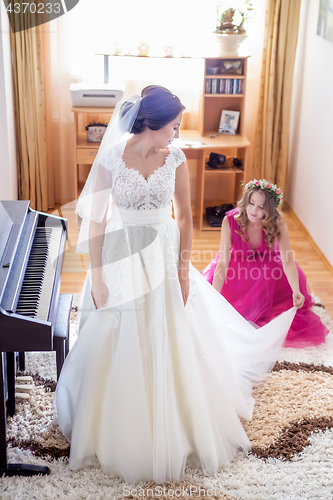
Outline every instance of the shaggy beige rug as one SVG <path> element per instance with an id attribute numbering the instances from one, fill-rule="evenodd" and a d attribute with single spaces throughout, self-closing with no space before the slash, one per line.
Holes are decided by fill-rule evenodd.
<path id="1" fill-rule="evenodd" d="M 333 500 L 333 482 L 331 472 L 333 464 L 333 321 L 322 307 L 317 306 L 314 310 L 330 330 L 326 344 L 315 348 L 297 349 L 283 349 L 278 363 L 264 381 L 253 390 L 256 402 L 252 422 L 242 422 L 252 444 L 252 454 L 248 456 L 239 453 L 230 466 L 212 474 L 188 467 L 181 483 L 177 484 L 170 483 L 158 486 L 153 483 L 141 483 L 132 487 L 114 476 L 107 477 L 98 466 L 75 472 L 69 470 L 67 464 L 69 444 L 52 422 L 52 401 L 55 388 L 55 366 L 54 353 L 27 353 L 27 365 L 34 380 L 29 400 L 18 402 L 16 415 L 8 421 L 9 461 L 21 461 L 48 465 L 51 469 L 51 475 L 47 477 L 19 478 L 2 478 L 1 500 L 48 499 L 67 498 L 71 500 L 85 499 L 92 500 L 149 498 L 168 500 L 172 498 L 193 499 L 208 497 L 215 499 L 301 500 L 308 499 Z M 75 333 L 75 311 L 73 312 L 73 336 Z"/>

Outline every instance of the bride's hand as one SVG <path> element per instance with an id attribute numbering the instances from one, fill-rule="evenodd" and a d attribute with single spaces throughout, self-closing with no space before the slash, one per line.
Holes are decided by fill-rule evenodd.
<path id="1" fill-rule="evenodd" d="M 185 267 L 179 267 L 178 273 L 178 277 L 181 289 L 182 296 L 183 298 L 184 306 L 186 305 L 189 294 L 190 285 L 189 280 L 189 271 L 188 267 L 184 268 Z"/>
<path id="2" fill-rule="evenodd" d="M 96 309 L 100 309 L 102 307 L 106 307 L 107 300 L 108 296 L 108 290 L 105 284 L 102 279 L 103 278 L 101 278 L 97 280 L 93 280 L 91 290 L 91 295 Z"/>

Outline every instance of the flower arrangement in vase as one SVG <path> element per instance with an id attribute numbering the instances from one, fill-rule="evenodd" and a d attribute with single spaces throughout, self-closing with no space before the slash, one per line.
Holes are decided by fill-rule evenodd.
<path id="1" fill-rule="evenodd" d="M 220 55 L 237 55 L 239 47 L 246 37 L 246 31 L 244 27 L 245 22 L 250 18 L 253 12 L 253 8 L 251 0 L 245 0 L 243 9 L 237 9 L 237 11 L 233 8 L 226 9 L 220 14 L 220 7 L 217 7 L 217 25 L 214 34 L 220 46 Z"/>

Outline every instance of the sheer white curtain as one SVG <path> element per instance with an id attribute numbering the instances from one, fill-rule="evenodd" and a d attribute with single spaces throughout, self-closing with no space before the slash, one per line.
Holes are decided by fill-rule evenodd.
<path id="1" fill-rule="evenodd" d="M 77 6 L 67 14 L 45 25 L 44 34 L 44 49 L 48 136 L 48 155 L 51 173 L 50 198 L 61 204 L 72 200 L 74 191 L 74 131 L 69 88 L 70 83 L 85 80 L 102 82 L 104 74 L 103 57 L 95 53 L 114 53 L 116 47 L 124 53 L 135 52 L 140 42 L 150 45 L 149 55 L 164 55 L 166 46 L 173 47 L 175 56 L 193 56 L 185 59 L 168 59 L 117 57 L 110 58 L 110 81 L 121 81 L 125 86 L 125 95 L 139 93 L 144 86 L 154 83 L 164 85 L 178 95 L 186 107 L 185 128 L 198 128 L 200 95 L 203 85 L 203 64 L 202 55 L 216 55 L 216 46 L 212 35 L 216 22 L 216 3 L 228 7 L 242 1 L 208 0 L 127 0 L 123 1 L 97 0 L 80 0 Z M 255 115 L 254 109 L 260 74 L 262 36 L 265 0 L 254 0 L 253 4 L 256 14 L 247 29 L 248 33 L 247 48 L 253 55 L 249 62 L 249 73 L 247 106 L 249 110 L 246 128 L 251 132 Z"/>

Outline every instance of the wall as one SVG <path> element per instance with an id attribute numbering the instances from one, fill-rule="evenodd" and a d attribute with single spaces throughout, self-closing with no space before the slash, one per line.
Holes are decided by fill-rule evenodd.
<path id="1" fill-rule="evenodd" d="M 0 107 L 0 200 L 18 200 L 17 185 L 16 149 L 15 140 L 14 115 L 11 70 L 9 24 L 7 15 L 5 11 L 3 2 L 1 2 L 0 11 Z"/>
<path id="2" fill-rule="evenodd" d="M 333 114 L 333 43 L 317 35 L 317 27 L 319 7 L 319 0 L 302 0 L 300 19 L 300 28 L 296 59 L 292 100 L 288 191 L 286 197 L 287 201 L 329 261 L 333 266 L 333 122 L 332 118 Z"/>

